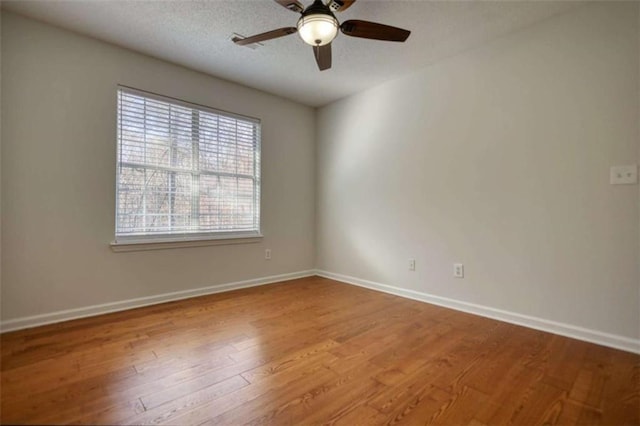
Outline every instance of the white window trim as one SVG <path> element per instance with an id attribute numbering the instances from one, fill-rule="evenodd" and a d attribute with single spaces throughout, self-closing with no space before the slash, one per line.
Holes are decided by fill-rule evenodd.
<path id="1" fill-rule="evenodd" d="M 197 247 L 221 245 L 240 244 L 257 243 L 263 241 L 263 235 L 256 233 L 247 233 L 243 234 L 237 233 L 230 233 L 229 235 L 219 236 L 198 236 L 190 235 L 189 239 L 169 238 L 164 236 L 160 237 L 149 237 L 145 239 L 135 239 L 131 238 L 121 239 L 110 243 L 111 250 L 115 252 L 125 252 L 155 250 L 191 247 Z"/>
<path id="2" fill-rule="evenodd" d="M 196 247 L 235 244 L 244 244 L 261 242 L 263 238 L 261 231 L 262 212 L 258 211 L 258 231 L 235 231 L 223 232 L 174 234 L 152 235 L 134 235 L 117 237 L 109 244 L 113 252 L 124 252 L 154 250 L 188 247 Z M 164 101 L 169 100 L 174 103 L 190 108 L 198 107 L 204 110 L 234 118 L 261 124 L 261 120 L 256 118 L 213 108 L 203 105 L 145 91 L 118 84 L 117 89 L 140 95 L 145 97 Z M 262 188 L 261 177 L 262 167 L 255 177 L 259 183 L 258 209 L 261 210 L 262 202 L 261 198 Z M 261 153 L 261 140 L 258 139 L 257 151 Z M 116 197 L 118 190 L 118 183 L 116 179 Z"/>

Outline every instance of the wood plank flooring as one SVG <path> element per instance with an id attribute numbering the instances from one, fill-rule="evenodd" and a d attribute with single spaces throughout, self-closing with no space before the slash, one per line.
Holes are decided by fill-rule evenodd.
<path id="1" fill-rule="evenodd" d="M 391 424 L 493 425 L 500 424 L 529 425 L 541 424 L 636 425 L 640 423 L 640 356 L 315 277 L 310 278 L 197 298 L 10 333 L 1 335 L 1 421 L 5 424 L 130 424 L 223 425 L 256 424 L 292 425 L 325 423 L 346 425 Z"/>

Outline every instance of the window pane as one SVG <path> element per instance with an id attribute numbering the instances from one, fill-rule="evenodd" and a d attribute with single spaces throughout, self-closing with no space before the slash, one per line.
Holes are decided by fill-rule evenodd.
<path id="1" fill-rule="evenodd" d="M 259 232 L 259 124 L 253 120 L 240 118 L 205 108 L 121 87 L 118 92 L 118 155 L 116 236 L 146 236 L 243 231 Z"/>
<path id="2" fill-rule="evenodd" d="M 201 179 L 199 204 L 200 214 L 200 226 L 204 229 L 219 229 L 220 218 L 219 217 L 219 178 L 216 176 L 202 176 Z"/>

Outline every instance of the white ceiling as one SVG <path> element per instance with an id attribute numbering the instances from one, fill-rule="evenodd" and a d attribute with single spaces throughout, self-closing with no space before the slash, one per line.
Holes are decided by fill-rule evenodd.
<path id="1" fill-rule="evenodd" d="M 536 22 L 578 6 L 579 2 L 556 1 L 447 1 L 359 0 L 348 10 L 337 15 L 339 20 L 362 19 L 409 29 L 413 32 L 406 43 L 381 42 L 339 35 L 333 43 L 333 69 L 321 72 L 317 69 L 311 47 L 305 44 L 296 34 L 266 42 L 256 50 L 235 45 L 230 40 L 231 33 L 236 32 L 247 36 L 281 27 L 295 26 L 298 16 L 270 0 L 149 1 L 75 0 L 71 1 L 2 1 L 2 8 L 21 14 L 222 78 L 278 95 L 312 106 L 319 106 L 427 66 L 437 61 L 483 44 L 492 39 L 523 28 Z M 301 0 L 306 7 L 312 0 Z"/>

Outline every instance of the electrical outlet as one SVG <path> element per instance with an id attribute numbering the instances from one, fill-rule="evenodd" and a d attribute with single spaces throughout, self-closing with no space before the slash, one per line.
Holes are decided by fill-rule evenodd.
<path id="1" fill-rule="evenodd" d="M 265 249 L 265 260 L 271 260 L 271 249 Z"/>
<path id="2" fill-rule="evenodd" d="M 411 271 L 415 271 L 416 266 L 416 262 L 415 259 L 412 258 L 408 260 L 408 269 Z"/>
<path id="3" fill-rule="evenodd" d="M 464 278 L 464 265 L 460 263 L 455 263 L 453 266 L 453 276 L 457 278 Z"/>
<path id="4" fill-rule="evenodd" d="M 638 170 L 637 165 L 623 165 L 621 166 L 614 166 L 610 168 L 610 184 L 614 185 L 625 184 L 638 184 Z"/>

